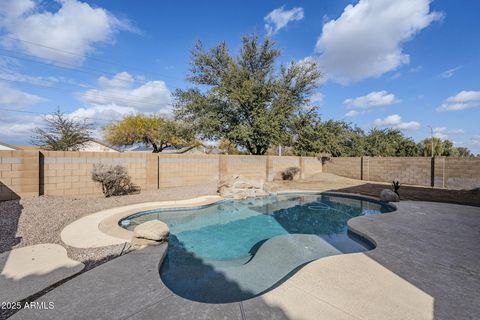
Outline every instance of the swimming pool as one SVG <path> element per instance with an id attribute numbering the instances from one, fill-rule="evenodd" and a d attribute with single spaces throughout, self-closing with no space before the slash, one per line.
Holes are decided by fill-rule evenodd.
<path id="1" fill-rule="evenodd" d="M 281 194 L 267 197 L 248 200 L 226 200 L 212 205 L 190 209 L 163 209 L 138 213 L 119 222 L 126 228 L 132 231 L 136 225 L 149 220 L 158 219 L 168 224 L 171 232 L 167 255 L 160 268 L 161 280 L 176 294 L 195 301 L 218 303 L 238 301 L 250 298 L 273 288 L 307 262 L 326 256 L 370 250 L 372 245 L 349 232 L 347 226 L 347 221 L 352 217 L 390 212 L 395 209 L 388 205 L 360 198 L 326 194 Z"/>

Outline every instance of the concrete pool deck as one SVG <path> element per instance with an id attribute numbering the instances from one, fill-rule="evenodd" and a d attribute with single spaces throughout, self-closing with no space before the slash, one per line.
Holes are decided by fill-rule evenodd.
<path id="1" fill-rule="evenodd" d="M 63 319 L 67 317 L 105 319 L 432 319 L 472 319 L 480 314 L 480 236 L 480 208 L 439 203 L 405 201 L 400 203 L 396 212 L 381 215 L 357 217 L 349 221 L 350 228 L 375 242 L 378 247 L 368 252 L 327 257 L 309 263 L 276 288 L 263 295 L 241 302 L 222 304 L 199 303 L 179 297 L 162 284 L 158 269 L 165 254 L 166 245 L 155 246 L 133 252 L 106 263 L 71 280 L 39 298 L 37 302 L 53 302 L 56 308 L 49 310 L 39 310 L 25 309 L 14 315 L 12 319 Z"/>

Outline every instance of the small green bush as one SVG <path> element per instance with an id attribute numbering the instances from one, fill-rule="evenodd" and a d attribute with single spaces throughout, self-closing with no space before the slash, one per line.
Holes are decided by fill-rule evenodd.
<path id="1" fill-rule="evenodd" d="M 300 168 L 296 167 L 290 167 L 283 171 L 282 174 L 282 179 L 284 180 L 288 180 L 290 181 L 294 179 L 295 175 L 298 175 L 296 174 L 300 173 Z"/>
<path id="2" fill-rule="evenodd" d="M 138 191 L 138 187 L 133 184 L 129 175 L 126 168 L 120 165 L 111 166 L 107 166 L 103 164 L 95 164 L 92 171 L 92 180 L 101 184 L 103 193 L 106 197 L 124 195 L 130 194 Z"/>

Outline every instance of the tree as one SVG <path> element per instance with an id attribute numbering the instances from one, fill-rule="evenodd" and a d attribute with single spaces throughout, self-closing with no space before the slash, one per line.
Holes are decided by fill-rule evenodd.
<path id="1" fill-rule="evenodd" d="M 237 146 L 235 146 L 232 142 L 227 139 L 223 139 L 219 141 L 218 145 L 218 149 L 225 151 L 227 154 L 231 155 L 235 155 L 242 154 L 240 150 L 238 150 Z"/>
<path id="2" fill-rule="evenodd" d="M 224 42 L 205 52 L 201 42 L 197 43 L 192 52 L 191 62 L 192 68 L 188 80 L 194 84 L 203 87 L 175 91 L 175 113 L 178 118 L 192 124 L 203 139 L 227 139 L 236 145 L 247 150 L 252 154 L 265 154 L 270 145 L 286 143 L 289 139 L 288 130 L 292 122 L 309 104 L 309 98 L 316 88 L 320 77 L 317 64 L 311 61 L 291 63 L 287 66 L 282 66 L 276 72 L 275 63 L 281 52 L 274 48 L 274 44 L 268 37 L 260 44 L 256 35 L 242 37 L 242 48 L 237 56 L 231 56 Z"/>
<path id="3" fill-rule="evenodd" d="M 321 153 L 327 153 L 333 156 L 361 156 L 364 152 L 364 132 L 359 128 L 353 127 L 347 122 L 330 120 L 323 123 L 318 116 L 314 114 L 303 114 L 294 120 L 293 140 L 292 145 L 294 149 L 294 153 L 298 155 L 307 155 L 312 156 Z"/>
<path id="4" fill-rule="evenodd" d="M 173 120 L 157 115 L 146 115 L 138 114 L 136 115 L 130 115 L 117 122 L 110 124 L 104 128 L 104 136 L 107 141 L 114 145 L 131 145 L 137 143 L 143 143 L 146 145 L 151 145 L 155 154 L 168 147 L 181 145 L 183 146 L 192 144 L 195 139 L 193 132 L 189 126 L 182 122 Z"/>
<path id="5" fill-rule="evenodd" d="M 474 156 L 468 148 L 464 147 L 457 147 L 456 149 L 459 157 L 472 157 Z"/>
<path id="6" fill-rule="evenodd" d="M 38 127 L 33 130 L 32 144 L 39 146 L 48 150 L 57 151 L 78 151 L 84 144 L 92 140 L 92 126 L 86 121 L 80 121 L 70 118 L 59 110 L 45 117 L 46 126 L 43 128 Z"/>
<path id="7" fill-rule="evenodd" d="M 427 138 L 418 143 L 419 149 L 419 155 L 422 156 L 428 157 L 437 156 L 442 156 L 443 154 L 443 144 L 441 139 L 439 138 L 434 137 L 432 138 Z M 433 156 L 432 153 L 432 147 L 433 149 Z"/>
<path id="8" fill-rule="evenodd" d="M 432 140 L 433 144 L 434 152 L 433 156 L 439 156 L 462 157 L 468 157 L 472 155 L 469 149 L 464 147 L 454 147 L 454 143 L 448 140 L 443 140 L 439 138 L 433 137 L 433 140 L 429 138 L 422 140 L 419 144 L 419 154 L 422 156 L 427 156 L 432 157 Z"/>
<path id="9" fill-rule="evenodd" d="M 401 131 L 394 129 L 378 129 L 374 128 L 365 136 L 366 151 L 366 155 L 371 156 L 385 156 L 389 157 L 402 156 L 406 157 L 418 155 L 418 148 L 415 142 L 410 138 L 404 136 Z"/>

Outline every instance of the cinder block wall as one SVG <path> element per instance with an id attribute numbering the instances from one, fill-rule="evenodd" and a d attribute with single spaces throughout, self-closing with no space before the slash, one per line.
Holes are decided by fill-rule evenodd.
<path id="1" fill-rule="evenodd" d="M 0 151 L 0 201 L 17 199 L 22 198 L 27 198 L 39 195 L 39 160 L 38 151 Z"/>
<path id="2" fill-rule="evenodd" d="M 445 187 L 451 189 L 471 189 L 480 187 L 480 157 L 472 158 L 459 158 L 449 157 L 445 159 L 445 171 L 444 175 Z"/>
<path id="3" fill-rule="evenodd" d="M 0 200 L 7 200 L 31 197 L 44 194 L 51 196 L 102 196 L 101 187 L 92 181 L 91 175 L 94 163 L 110 165 L 120 164 L 126 167 L 133 182 L 143 190 L 189 186 L 204 186 L 210 190 L 215 190 L 218 181 L 224 177 L 238 174 L 250 179 L 270 181 L 279 176 L 281 172 L 290 167 L 300 167 L 302 178 L 307 178 L 322 171 L 356 179 L 387 182 L 398 179 L 401 183 L 455 189 L 470 189 L 480 187 L 480 158 L 452 158 L 438 157 L 434 159 L 422 157 L 410 158 L 391 158 L 372 157 L 332 158 L 322 165 L 321 160 L 311 157 L 246 156 L 222 155 L 176 155 L 140 153 L 70 152 L 24 151 L 0 151 Z"/>
<path id="4" fill-rule="evenodd" d="M 220 178 L 236 174 L 241 175 L 246 178 L 267 181 L 267 157 L 263 156 L 230 155 L 221 155 L 220 158 Z"/>
<path id="5" fill-rule="evenodd" d="M 281 173 L 288 168 L 292 167 L 296 167 L 300 169 L 301 167 L 300 157 L 290 156 L 268 156 L 267 179 L 269 181 L 276 179 L 281 179 Z"/>
<path id="6" fill-rule="evenodd" d="M 119 164 L 126 167 L 133 183 L 138 186 L 143 190 L 157 189 L 158 157 L 149 153 L 118 153 L 96 152 L 75 152 L 41 151 L 40 156 L 43 169 L 43 181 L 40 192 L 41 194 L 53 196 L 81 196 L 102 195 L 100 184 L 94 182 L 91 175 L 94 164 L 114 165 Z"/>
<path id="7" fill-rule="evenodd" d="M 404 184 L 424 186 L 433 186 L 438 188 L 459 189 L 471 189 L 480 187 L 480 157 L 470 158 L 436 157 L 434 159 L 427 157 L 369 157 L 355 158 L 332 158 L 324 164 L 323 171 L 333 173 L 342 176 L 370 181 L 389 182 L 397 180 Z"/>
<path id="8" fill-rule="evenodd" d="M 362 164 L 362 157 L 334 157 L 324 163 L 323 168 L 323 172 L 331 173 L 350 178 L 357 179 L 361 179 L 362 172 L 361 168 Z"/>
<path id="9" fill-rule="evenodd" d="M 399 181 L 403 184 L 407 184 L 427 186 L 431 185 L 432 170 L 431 168 L 432 162 L 431 158 L 421 157 L 390 157 L 386 158 L 380 157 L 364 157 L 364 163 L 368 163 L 368 170 L 363 175 L 363 180 L 375 181 L 390 182 L 394 180 Z"/>
<path id="10" fill-rule="evenodd" d="M 317 173 L 321 173 L 323 170 L 323 165 L 320 159 L 319 159 L 315 157 L 301 157 L 300 160 L 300 166 L 302 170 L 301 172 L 302 178 L 308 178 Z"/>
<path id="11" fill-rule="evenodd" d="M 219 179 L 219 156 L 197 155 L 163 155 L 158 155 L 159 167 L 159 188 L 163 188 L 202 185 L 208 187 L 217 186 L 217 182 Z"/>

